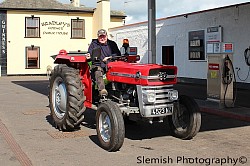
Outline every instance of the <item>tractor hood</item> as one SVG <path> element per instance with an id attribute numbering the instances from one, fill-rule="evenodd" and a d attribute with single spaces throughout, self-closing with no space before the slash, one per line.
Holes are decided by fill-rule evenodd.
<path id="1" fill-rule="evenodd" d="M 176 66 L 172 66 L 153 64 L 149 64 L 129 63 L 121 61 L 116 61 L 118 62 L 110 62 L 108 65 L 107 79 L 110 81 L 125 83 L 131 84 L 142 85 L 146 86 L 149 85 L 159 85 L 176 84 L 177 82 L 177 68 Z"/>

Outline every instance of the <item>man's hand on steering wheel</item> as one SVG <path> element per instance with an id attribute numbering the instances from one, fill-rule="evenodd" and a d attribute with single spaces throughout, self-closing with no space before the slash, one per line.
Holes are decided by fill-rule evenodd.
<path id="1" fill-rule="evenodd" d="M 106 56 L 103 60 L 103 62 L 108 62 L 106 61 L 112 58 L 112 56 L 111 56 L 107 57 Z"/>
<path id="2" fill-rule="evenodd" d="M 90 53 L 86 53 L 85 55 L 87 60 L 88 58 L 88 60 L 92 58 L 91 57 Z"/>

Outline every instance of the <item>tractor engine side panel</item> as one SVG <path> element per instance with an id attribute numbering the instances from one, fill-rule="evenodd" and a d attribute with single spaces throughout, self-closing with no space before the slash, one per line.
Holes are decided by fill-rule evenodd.
<path id="1" fill-rule="evenodd" d="M 176 84 L 177 82 L 177 67 L 175 66 L 169 66 L 153 64 L 146 64 L 130 63 L 119 61 L 117 62 L 110 62 L 108 65 L 107 79 L 110 81 L 114 82 L 118 82 L 137 85 L 151 86 L 160 85 L 169 85 Z"/>

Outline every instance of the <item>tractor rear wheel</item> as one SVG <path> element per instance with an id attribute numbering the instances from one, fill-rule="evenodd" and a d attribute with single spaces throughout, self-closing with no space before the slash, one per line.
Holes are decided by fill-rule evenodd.
<path id="1" fill-rule="evenodd" d="M 123 117 L 120 109 L 114 102 L 110 101 L 106 101 L 102 103 L 101 103 L 98 108 L 96 114 L 96 125 L 97 135 L 100 142 L 101 147 L 106 150 L 111 152 L 112 151 L 118 151 L 121 147 L 123 145 L 125 134 L 125 129 Z"/>
<path id="2" fill-rule="evenodd" d="M 64 64 L 58 64 L 54 69 L 51 74 L 50 81 L 49 100 L 49 104 L 51 112 L 51 115 L 55 123 L 56 127 L 61 131 L 71 131 L 78 128 L 80 124 L 84 118 L 83 112 L 84 112 L 86 108 L 84 105 L 85 98 L 84 93 L 84 87 L 81 81 L 78 70 L 68 66 Z"/>
<path id="3" fill-rule="evenodd" d="M 183 95 L 181 97 L 180 95 L 179 106 L 177 102 L 174 108 L 173 113 L 172 115 L 167 118 L 169 118 L 168 120 L 170 128 L 171 134 L 176 137 L 183 139 L 192 139 L 199 131 L 201 124 L 201 115 L 199 107 L 195 100 L 193 98 Z"/>

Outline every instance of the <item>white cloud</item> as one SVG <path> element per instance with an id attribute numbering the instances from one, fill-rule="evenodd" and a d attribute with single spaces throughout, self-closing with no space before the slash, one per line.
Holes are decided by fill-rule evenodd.
<path id="1" fill-rule="evenodd" d="M 144 21 L 147 21 L 147 16 L 140 16 L 136 17 L 129 15 L 127 15 L 125 23 L 126 25 L 129 24 L 136 23 Z"/>

